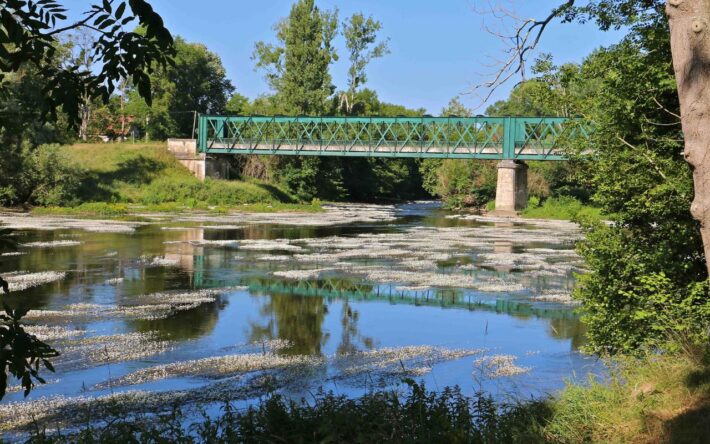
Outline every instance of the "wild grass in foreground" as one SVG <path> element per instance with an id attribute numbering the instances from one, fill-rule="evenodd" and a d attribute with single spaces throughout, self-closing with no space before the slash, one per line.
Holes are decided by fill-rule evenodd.
<path id="1" fill-rule="evenodd" d="M 548 441 L 570 443 L 706 443 L 710 434 L 710 367 L 707 361 L 689 353 L 664 355 L 651 354 L 640 358 L 618 358 L 610 363 L 611 376 L 603 381 L 590 380 L 586 386 L 568 385 L 552 403 L 552 413 L 545 427 L 545 436 Z"/>
<path id="2" fill-rule="evenodd" d="M 118 443 L 128 442 L 145 443 L 168 442 L 198 443 L 207 442 L 299 442 L 303 443 L 344 442 L 428 443 L 433 442 L 462 443 L 705 443 L 710 435 L 710 368 L 706 361 L 696 359 L 692 354 L 653 355 L 642 358 L 615 358 L 609 365 L 610 376 L 602 381 L 592 379 L 585 385 L 570 385 L 554 398 L 508 403 L 497 401 L 482 393 L 469 397 L 463 395 L 458 388 L 448 388 L 438 392 L 427 391 L 424 386 L 407 379 L 408 388 L 404 394 L 393 391 L 374 392 L 358 399 L 350 399 L 329 393 L 319 393 L 309 401 L 294 402 L 275 394 L 248 410 L 239 410 L 226 403 L 217 417 L 195 418 L 176 408 L 168 415 L 119 416 L 88 425 L 74 434 L 45 431 L 39 423 L 28 442 L 35 443 Z"/>
<path id="3" fill-rule="evenodd" d="M 465 398 L 457 388 L 434 393 L 411 381 L 407 381 L 410 389 L 404 395 L 391 391 L 374 393 L 355 400 L 333 394 L 317 393 L 312 403 L 288 401 L 279 395 L 274 395 L 256 407 L 241 412 L 228 404 L 223 407 L 222 415 L 213 419 L 206 417 L 190 424 L 179 409 L 160 417 L 115 418 L 100 426 L 88 426 L 76 434 L 49 433 L 38 429 L 28 442 L 35 443 L 115 443 L 136 442 L 141 443 L 174 442 L 188 443 L 287 442 L 316 443 L 366 442 L 476 443 L 539 442 L 541 427 L 549 413 L 549 407 L 542 402 L 501 406 L 484 394 Z"/>

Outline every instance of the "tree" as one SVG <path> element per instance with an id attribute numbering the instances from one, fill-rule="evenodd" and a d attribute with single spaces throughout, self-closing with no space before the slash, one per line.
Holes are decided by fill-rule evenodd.
<path id="1" fill-rule="evenodd" d="M 144 125 L 147 117 L 149 121 L 145 128 L 153 138 L 162 139 L 169 137 L 193 137 L 194 113 L 213 114 L 224 113 L 227 109 L 228 99 L 235 89 L 228 78 L 220 57 L 201 44 L 186 42 L 182 37 L 176 37 L 174 44 L 175 51 L 174 60 L 171 65 L 157 69 L 150 77 L 151 83 L 154 87 L 154 102 L 151 107 L 142 99 L 134 87 L 129 90 L 129 103 L 126 109 L 127 113 L 137 118 L 139 124 Z"/>
<path id="2" fill-rule="evenodd" d="M 337 31 L 337 11 L 322 11 L 314 5 L 314 0 L 299 0 L 292 7 L 288 18 L 278 23 L 275 27 L 278 46 L 257 41 L 252 58 L 256 61 L 256 68 L 265 70 L 267 80 L 283 102 L 288 114 L 297 115 L 319 115 L 325 110 L 328 97 L 334 93 L 334 88 L 329 70 L 330 64 L 338 58 L 332 43 Z"/>
<path id="3" fill-rule="evenodd" d="M 473 113 L 470 109 L 465 106 L 460 100 L 458 95 L 450 100 L 446 107 L 441 110 L 441 116 L 445 117 L 449 116 L 464 117 L 471 117 Z"/>
<path id="4" fill-rule="evenodd" d="M 710 160 L 706 160 L 710 144 L 710 132 L 703 129 L 710 127 L 710 102 L 705 92 L 710 84 L 710 64 L 706 56 L 710 48 L 710 32 L 706 18 L 710 15 L 710 2 L 698 0 L 590 0 L 584 2 L 566 0 L 554 9 L 543 19 L 529 19 L 518 22 L 511 40 L 512 44 L 508 51 L 509 56 L 493 80 L 481 86 L 494 89 L 517 73 L 524 73 L 527 56 L 537 47 L 546 28 L 553 19 L 560 18 L 564 21 L 595 21 L 602 31 L 612 28 L 628 27 L 639 36 L 669 42 L 670 50 L 680 107 L 679 115 L 683 132 L 685 158 L 692 167 L 695 195 L 691 208 L 693 216 L 700 223 L 705 255 L 710 258 Z M 706 264 L 710 271 L 710 260 Z"/>
<path id="5" fill-rule="evenodd" d="M 348 94 L 341 95 L 341 108 L 345 107 L 346 112 L 350 114 L 355 104 L 355 94 L 359 87 L 368 82 L 365 69 L 372 60 L 383 56 L 389 53 L 388 40 L 377 43 L 377 35 L 382 26 L 380 22 L 370 17 L 365 18 L 361 12 L 352 15 L 348 21 L 343 22 L 342 26 L 347 48 L 349 52 L 350 66 L 348 72 Z"/>
<path id="6" fill-rule="evenodd" d="M 710 255 L 710 161 L 708 155 L 710 148 L 710 134 L 707 130 L 710 126 L 710 99 L 706 96 L 710 85 L 710 63 L 707 58 L 710 48 L 710 34 L 707 19 L 710 14 L 710 3 L 703 1 L 668 0 L 666 11 L 669 19 L 671 52 L 679 96 L 681 121 L 685 143 L 685 158 L 693 168 L 695 196 L 691 208 L 692 215 L 700 222 L 706 260 Z M 710 260 L 707 265 L 710 271 Z"/>
<path id="7" fill-rule="evenodd" d="M 230 98 L 227 103 L 225 108 L 227 112 L 233 115 L 246 115 L 250 114 L 250 104 L 248 98 L 238 93 L 234 93 Z"/>
<path id="8" fill-rule="evenodd" d="M 280 21 L 275 27 L 278 46 L 257 41 L 253 55 L 257 68 L 265 70 L 267 80 L 276 94 L 277 107 L 286 115 L 322 115 L 329 105 L 328 99 L 335 90 L 329 70 L 331 63 L 338 58 L 332 43 L 337 31 L 337 11 L 322 11 L 316 7 L 313 0 L 298 0 L 292 7 L 288 18 Z M 275 158 L 270 165 L 277 173 L 278 180 L 288 187 L 299 199 L 308 201 L 317 196 L 336 199 L 345 197 L 342 185 L 342 165 L 339 159 L 316 157 L 303 157 Z M 259 105 L 274 105 L 268 101 Z"/>
<path id="9" fill-rule="evenodd" d="M 145 0 L 131 0 L 125 1 L 105 0 L 100 4 L 94 5 L 77 21 L 61 27 L 61 22 L 67 19 L 66 10 L 58 0 L 27 1 L 21 0 L 1 0 L 0 5 L 0 18 L 2 22 L 2 45 L 0 45 L 0 81 L 9 73 L 17 72 L 31 64 L 47 82 L 42 92 L 43 105 L 40 117 L 56 119 L 59 107 L 68 117 L 71 125 L 80 123 L 83 101 L 93 98 L 100 98 L 107 102 L 121 79 L 130 77 L 141 95 L 147 102 L 151 103 L 151 87 L 149 75 L 155 68 L 169 64 L 171 58 L 173 41 L 161 18 Z M 86 69 L 75 63 L 58 66 L 52 62 L 62 33 L 90 29 L 98 35 L 90 57 L 94 64 L 93 70 Z M 144 32 L 126 31 L 126 26 L 137 23 Z"/>

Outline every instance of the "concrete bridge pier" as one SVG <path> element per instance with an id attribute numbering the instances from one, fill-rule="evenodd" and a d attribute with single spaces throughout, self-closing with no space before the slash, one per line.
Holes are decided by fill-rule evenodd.
<path id="1" fill-rule="evenodd" d="M 172 153 L 180 163 L 193 173 L 200 181 L 204 181 L 207 177 L 217 179 L 229 179 L 229 162 L 226 156 L 215 156 L 197 152 L 197 141 L 194 139 L 168 139 L 168 151 Z"/>
<path id="2" fill-rule="evenodd" d="M 503 216 L 514 216 L 526 207 L 528 198 L 528 192 L 527 173 L 528 167 L 523 161 L 503 160 L 498 165 L 498 172 L 496 196 L 495 207 L 495 214 Z"/>

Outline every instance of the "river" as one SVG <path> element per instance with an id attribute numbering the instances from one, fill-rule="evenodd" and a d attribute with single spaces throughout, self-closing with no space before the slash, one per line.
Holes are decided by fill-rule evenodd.
<path id="1" fill-rule="evenodd" d="M 559 390 L 567 380 L 582 380 L 599 369 L 595 360 L 580 353 L 585 331 L 569 295 L 584 264 L 572 249 L 581 232 L 570 222 L 495 219 L 443 211 L 437 204 L 422 202 L 396 206 L 332 205 L 323 214 L 220 214 L 140 215 L 136 222 L 99 221 L 0 214 L 0 222 L 14 228 L 20 251 L 1 256 L 0 271 L 11 284 L 14 293 L 0 297 L 7 304 L 32 308 L 27 318 L 32 332 L 61 351 L 54 374 L 44 371 L 48 384 L 38 386 L 26 400 L 14 387 L 0 406 L 0 431 L 28 425 L 31 412 L 43 425 L 72 419 L 88 408 L 97 416 L 106 403 L 119 403 L 127 412 L 149 405 L 156 409 L 174 402 L 187 405 L 231 399 L 247 404 L 272 389 L 297 399 L 321 389 L 353 397 L 377 388 L 401 388 L 403 378 L 412 378 L 435 390 L 458 384 L 468 395 L 482 389 L 498 396 L 536 397 Z"/>

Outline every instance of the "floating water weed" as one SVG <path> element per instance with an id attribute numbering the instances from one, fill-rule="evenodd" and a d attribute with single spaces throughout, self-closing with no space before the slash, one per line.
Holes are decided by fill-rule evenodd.
<path id="1" fill-rule="evenodd" d="M 133 385 L 166 378 L 181 376 L 205 377 L 212 378 L 228 376 L 245 373 L 296 366 L 313 366 L 323 364 L 323 359 L 318 357 L 301 355 L 289 356 L 283 356 L 270 353 L 254 353 L 252 354 L 245 354 L 206 358 L 188 361 L 179 362 L 142 369 L 127 375 L 115 381 L 111 385 Z"/>
<path id="2" fill-rule="evenodd" d="M 389 348 L 357 352 L 336 356 L 333 360 L 333 364 L 340 370 L 341 374 L 335 378 L 352 377 L 367 373 L 376 373 L 382 376 L 395 375 L 399 374 L 422 375 L 431 370 L 431 366 L 438 363 L 484 353 L 484 349 L 459 349 L 455 350 L 431 346 L 407 346 L 409 347 Z"/>
<path id="3" fill-rule="evenodd" d="M 78 241 L 63 240 L 61 241 L 34 242 L 21 244 L 22 247 L 31 248 L 53 248 L 66 247 L 77 246 L 82 244 L 82 242 Z"/>
<path id="4" fill-rule="evenodd" d="M 334 270 L 331 268 L 319 268 L 321 269 L 303 270 L 295 270 L 277 271 L 272 273 L 274 276 L 281 277 L 288 279 L 297 280 L 303 280 L 314 279 L 319 277 L 321 273 Z"/>
<path id="5" fill-rule="evenodd" d="M 497 355 L 481 358 L 474 362 L 474 366 L 481 368 L 485 375 L 490 378 L 494 378 L 516 376 L 530 372 L 533 369 L 529 367 L 521 367 L 514 364 L 518 357 L 511 355 Z"/>
<path id="6" fill-rule="evenodd" d="M 177 259 L 172 259 L 161 256 L 149 257 L 151 256 L 141 256 L 140 262 L 143 266 L 150 267 L 173 267 L 178 266 L 179 262 Z"/>
<path id="7" fill-rule="evenodd" d="M 2 276 L 9 283 L 9 290 L 12 292 L 19 291 L 53 282 L 60 281 L 66 277 L 66 272 L 61 272 L 50 271 L 48 272 L 29 273 L 7 274 Z"/>
<path id="8" fill-rule="evenodd" d="M 0 213 L 0 221 L 6 228 L 22 230 L 28 230 L 26 229 L 48 231 L 70 229 L 76 229 L 90 232 L 113 233 L 132 233 L 142 223 L 107 220 L 75 219 L 65 217 L 33 216 L 23 214 L 9 213 Z"/>
<path id="9" fill-rule="evenodd" d="M 24 327 L 27 332 L 35 336 L 42 341 L 48 341 L 52 342 L 72 338 L 86 334 L 86 330 L 70 329 L 60 326 L 38 325 L 28 325 Z"/>

